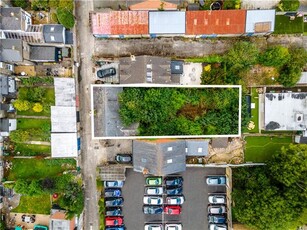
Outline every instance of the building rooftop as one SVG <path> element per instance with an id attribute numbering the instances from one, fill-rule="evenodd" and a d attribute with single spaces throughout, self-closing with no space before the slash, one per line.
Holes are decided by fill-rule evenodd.
<path id="1" fill-rule="evenodd" d="M 149 33 L 152 34 L 185 34 L 186 29 L 185 26 L 185 12 L 181 11 L 150 11 L 149 14 Z"/>
<path id="2" fill-rule="evenodd" d="M 77 133 L 51 133 L 51 154 L 52 158 L 64 158 L 73 157 L 73 158 L 78 156 L 78 151 L 80 148 L 80 146 L 78 146 L 78 140 Z"/>
<path id="3" fill-rule="evenodd" d="M 222 137 L 224 138 L 213 138 L 212 141 L 211 146 L 212 144 L 212 148 L 227 148 L 228 146 L 228 138 L 226 137 Z"/>
<path id="4" fill-rule="evenodd" d="M 291 131 L 302 130 L 306 130 L 307 126 L 307 93 L 300 92 L 302 93 L 286 92 L 288 93 L 265 93 L 265 106 L 264 110 L 265 116 L 264 114 L 265 130 L 287 130 Z"/>
<path id="5" fill-rule="evenodd" d="M 74 230 L 75 226 L 75 218 L 70 219 L 72 220 L 67 220 L 65 216 L 65 211 L 61 210 L 52 210 L 52 213 L 50 218 L 49 229 L 52 230 Z"/>
<path id="6" fill-rule="evenodd" d="M 0 61 L 9 62 L 22 62 L 23 60 L 23 41 L 20 39 L 0 39 Z"/>
<path id="7" fill-rule="evenodd" d="M 52 132 L 61 133 L 70 133 L 77 132 L 77 118 L 76 107 L 53 106 L 52 106 L 51 107 L 51 122 L 52 126 L 51 130 Z"/>
<path id="8" fill-rule="evenodd" d="M 129 7 L 130 10 L 148 10 L 146 11 L 152 10 L 154 10 L 152 11 L 160 9 L 167 10 L 177 10 L 177 5 L 166 1 L 158 0 L 149 0 L 145 1 L 131 5 Z"/>
<path id="9" fill-rule="evenodd" d="M 30 14 L 23 10 L 22 8 L 18 7 L 0 7 L 0 30 L 20 30 L 25 31 L 30 24 L 32 23 Z"/>
<path id="10" fill-rule="evenodd" d="M 30 59 L 31 61 L 42 62 L 57 62 L 59 59 L 58 54 L 59 50 L 60 49 L 56 47 L 42 46 L 30 46 Z"/>
<path id="11" fill-rule="evenodd" d="M 201 140 L 203 139 L 195 140 L 190 139 L 192 140 L 187 139 L 186 141 L 185 139 L 186 145 L 185 151 L 187 156 L 207 156 L 209 153 L 208 149 L 209 145 L 209 140 Z"/>
<path id="12" fill-rule="evenodd" d="M 76 98 L 75 79 L 73 78 L 56 78 L 55 76 L 54 80 L 55 96 L 55 105 L 58 106 L 63 106 L 72 107 L 76 106 Z"/>
<path id="13" fill-rule="evenodd" d="M 186 31 L 187 35 L 208 35 L 215 34 L 213 35 L 226 34 L 242 34 L 245 32 L 245 28 L 246 10 L 219 10 L 215 11 L 186 11 Z"/>
<path id="14" fill-rule="evenodd" d="M 44 41 L 47 43 L 60 43 L 64 44 L 65 42 L 65 27 L 59 24 L 54 24 L 56 25 L 50 24 L 45 24 L 47 25 L 43 25 L 43 31 Z"/>
<path id="15" fill-rule="evenodd" d="M 248 33 L 267 33 L 274 32 L 275 22 L 275 10 L 247 10 L 246 17 L 246 25 L 245 32 Z"/>
<path id="16" fill-rule="evenodd" d="M 111 11 L 109 12 L 95 12 L 91 13 L 90 18 L 91 16 L 91 21 L 92 33 L 95 35 L 137 35 L 148 34 L 148 11 Z"/>

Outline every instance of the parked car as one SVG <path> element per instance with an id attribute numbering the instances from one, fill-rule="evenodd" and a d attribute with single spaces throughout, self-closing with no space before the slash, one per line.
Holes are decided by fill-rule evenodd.
<path id="1" fill-rule="evenodd" d="M 182 228 L 182 224 L 166 224 L 165 226 L 165 230 L 182 230 L 183 226 Z"/>
<path id="2" fill-rule="evenodd" d="M 181 212 L 181 207 L 178 205 L 174 206 L 176 205 L 172 206 L 166 206 L 164 207 L 164 211 L 166 214 L 175 215 L 179 215 Z"/>
<path id="3" fill-rule="evenodd" d="M 162 185 L 162 178 L 160 177 L 147 177 L 145 181 L 146 183 L 146 185 L 157 186 Z"/>
<path id="4" fill-rule="evenodd" d="M 121 163 L 126 164 L 132 163 L 132 155 L 130 154 L 118 154 L 115 156 L 115 160 L 117 163 Z"/>
<path id="5" fill-rule="evenodd" d="M 115 227 L 106 227 L 105 230 L 125 230 L 125 227 L 123 226 L 119 226 Z"/>
<path id="6" fill-rule="evenodd" d="M 122 188 L 124 184 L 124 182 L 122 181 L 104 181 L 104 187 L 106 188 L 113 187 L 117 187 Z"/>
<path id="7" fill-rule="evenodd" d="M 208 209 L 208 213 L 211 214 L 222 214 L 226 213 L 226 207 L 223 205 L 219 205 L 221 206 L 209 206 Z"/>
<path id="8" fill-rule="evenodd" d="M 163 201 L 162 197 L 146 196 L 144 196 L 143 201 L 144 204 L 155 205 L 162 205 Z"/>
<path id="9" fill-rule="evenodd" d="M 226 196 L 224 195 L 219 195 L 215 194 L 217 195 L 209 195 L 208 199 L 209 203 L 214 204 L 225 204 L 226 202 Z"/>
<path id="10" fill-rule="evenodd" d="M 144 214 L 162 214 L 163 210 L 162 206 L 143 206 L 143 210 Z"/>
<path id="11" fill-rule="evenodd" d="M 107 188 L 104 193 L 105 195 L 105 197 L 120 197 L 122 193 L 121 194 L 121 189 L 117 188 Z"/>
<path id="12" fill-rule="evenodd" d="M 107 217 L 105 218 L 106 222 L 106 226 L 119 226 L 123 224 L 123 218 L 121 217 Z"/>
<path id="13" fill-rule="evenodd" d="M 183 190 L 182 187 L 172 187 L 172 188 L 170 187 L 166 189 L 167 196 L 168 195 L 181 195 Z"/>
<path id="14" fill-rule="evenodd" d="M 226 185 L 226 176 L 208 176 L 206 179 L 206 183 L 209 185 Z"/>
<path id="15" fill-rule="evenodd" d="M 162 195 L 163 193 L 163 188 L 161 187 L 145 187 L 145 194 L 150 195 Z"/>
<path id="16" fill-rule="evenodd" d="M 144 229 L 145 230 L 163 230 L 163 225 L 161 224 L 145 224 Z"/>
<path id="17" fill-rule="evenodd" d="M 226 223 L 226 219 L 225 216 L 219 215 L 208 215 L 208 222 L 211 223 L 222 224 Z"/>
<path id="18" fill-rule="evenodd" d="M 227 230 L 227 225 L 223 224 L 210 224 L 209 226 L 209 230 Z"/>
<path id="19" fill-rule="evenodd" d="M 97 77 L 99 78 L 103 78 L 112 76 L 116 75 L 116 69 L 112 67 L 113 68 L 102 69 L 98 70 L 97 73 Z"/>
<path id="20" fill-rule="evenodd" d="M 185 200 L 184 196 L 168 196 L 166 199 L 166 203 L 168 204 L 175 205 L 179 205 L 183 204 Z"/>
<path id="21" fill-rule="evenodd" d="M 122 214 L 122 208 L 120 207 L 107 207 L 106 210 L 106 216 L 121 216 Z"/>
<path id="22" fill-rule="evenodd" d="M 105 205 L 106 207 L 115 206 L 121 206 L 123 204 L 124 200 L 122 197 L 117 198 L 113 197 L 111 198 L 106 198 L 105 201 Z"/>
<path id="23" fill-rule="evenodd" d="M 181 187 L 183 183 L 183 178 L 181 177 L 167 177 L 165 180 L 165 184 L 167 187 L 170 186 L 176 186 Z"/>

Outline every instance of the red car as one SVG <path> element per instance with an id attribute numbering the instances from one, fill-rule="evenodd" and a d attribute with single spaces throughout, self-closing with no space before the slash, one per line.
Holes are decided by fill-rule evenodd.
<path id="1" fill-rule="evenodd" d="M 179 215 L 181 212 L 181 207 L 177 205 L 178 206 L 167 206 L 164 208 L 164 212 L 167 214 L 174 215 Z"/>
<path id="2" fill-rule="evenodd" d="M 114 216 L 115 217 L 106 217 L 106 226 L 119 226 L 123 224 L 123 219 L 122 217 L 118 217 Z"/>

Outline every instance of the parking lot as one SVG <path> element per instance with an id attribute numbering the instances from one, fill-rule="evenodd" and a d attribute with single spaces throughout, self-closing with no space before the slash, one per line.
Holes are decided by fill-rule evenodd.
<path id="1" fill-rule="evenodd" d="M 129 230 L 143 229 L 144 224 L 149 223 L 182 223 L 184 229 L 194 230 L 207 229 L 208 227 L 207 213 L 208 205 L 208 194 L 213 193 L 226 193 L 226 186 L 207 186 L 205 180 L 206 176 L 211 175 L 225 175 L 225 168 L 188 168 L 184 173 L 180 174 L 184 179 L 183 186 L 183 194 L 185 197 L 185 201 L 182 206 L 182 211 L 180 215 L 168 215 L 164 214 L 144 215 L 142 210 L 145 185 L 145 177 L 140 173 L 134 172 L 133 169 L 127 169 L 125 185 L 122 190 L 124 201 L 123 212 L 125 227 Z"/>

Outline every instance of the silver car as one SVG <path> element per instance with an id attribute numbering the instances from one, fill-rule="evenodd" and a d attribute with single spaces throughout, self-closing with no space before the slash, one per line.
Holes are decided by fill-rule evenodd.
<path id="1" fill-rule="evenodd" d="M 209 226 L 209 230 L 227 230 L 227 225 L 223 224 L 210 224 Z"/>
<path id="2" fill-rule="evenodd" d="M 165 230 L 182 230 L 182 224 L 166 224 L 165 226 Z"/>
<path id="3" fill-rule="evenodd" d="M 163 230 L 163 225 L 161 224 L 147 224 L 144 226 L 144 230 Z"/>
<path id="4" fill-rule="evenodd" d="M 170 205 L 180 205 L 184 203 L 184 200 L 185 202 L 184 196 L 168 196 L 166 199 L 166 203 Z"/>
<path id="5" fill-rule="evenodd" d="M 145 190 L 145 194 L 150 195 L 162 195 L 163 193 L 163 188 L 161 187 L 146 187 Z"/>
<path id="6" fill-rule="evenodd" d="M 217 206 L 215 205 L 213 206 L 209 206 L 208 209 L 208 213 L 211 214 L 222 214 L 226 213 L 226 209 L 225 205 L 221 205 Z"/>
<path id="7" fill-rule="evenodd" d="M 226 202 L 226 196 L 224 195 L 209 195 L 208 199 L 209 203 L 214 204 L 225 204 Z"/>
<path id="8" fill-rule="evenodd" d="M 162 197 L 148 196 L 144 196 L 143 201 L 144 204 L 155 205 L 162 205 L 163 201 Z"/>

